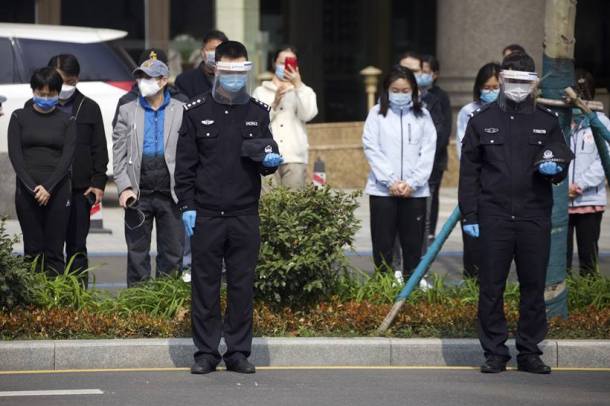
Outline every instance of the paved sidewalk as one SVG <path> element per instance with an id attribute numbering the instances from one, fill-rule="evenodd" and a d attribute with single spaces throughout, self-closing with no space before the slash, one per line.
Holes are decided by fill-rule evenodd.
<path id="1" fill-rule="evenodd" d="M 88 244 L 91 261 L 98 286 L 104 288 L 117 289 L 125 286 L 126 264 L 126 245 L 124 237 L 123 212 L 122 208 L 110 206 L 104 208 L 104 227 L 110 230 L 112 234 L 90 234 Z M 371 256 L 371 251 L 369 201 L 368 196 L 364 195 L 359 198 L 359 206 L 356 212 L 356 216 L 361 222 L 361 227 L 355 235 L 353 250 L 346 251 L 353 266 L 366 272 L 371 272 L 374 268 Z M 431 272 L 446 275 L 449 281 L 460 280 L 462 271 L 462 243 L 460 230 L 457 226 L 450 235 L 439 256 L 431 268 Z M 600 262 L 600 269 L 606 275 L 610 276 L 610 215 L 605 215 L 603 219 L 601 238 L 599 243 L 601 255 Z M 446 188 L 441 190 L 438 229 L 440 229 L 457 204 L 457 188 Z M 20 228 L 17 220 L 10 220 L 7 224 L 8 232 L 12 234 L 20 233 Z M 153 259 L 156 252 L 156 231 L 153 231 L 152 246 Z M 22 252 L 22 244 L 18 244 L 14 247 L 17 252 Z M 511 278 L 515 277 L 513 271 Z"/>

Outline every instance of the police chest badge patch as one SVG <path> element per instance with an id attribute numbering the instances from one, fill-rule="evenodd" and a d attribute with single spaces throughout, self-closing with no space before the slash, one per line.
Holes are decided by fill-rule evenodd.
<path id="1" fill-rule="evenodd" d="M 265 148 L 265 153 L 272 153 L 273 150 L 271 145 L 267 145 Z"/>
<path id="2" fill-rule="evenodd" d="M 484 131 L 485 133 L 494 134 L 499 132 L 499 129 L 497 128 L 485 128 Z"/>
<path id="3" fill-rule="evenodd" d="M 543 159 L 548 160 L 553 159 L 554 157 L 554 155 L 552 151 L 550 150 L 545 150 L 543 154 Z"/>
<path id="4" fill-rule="evenodd" d="M 547 133 L 546 129 L 533 129 L 533 133 L 538 134 L 545 134 Z"/>
<path id="5" fill-rule="evenodd" d="M 203 120 L 200 122 L 204 125 L 208 126 L 214 124 L 215 121 L 214 120 L 206 119 L 208 120 Z"/>

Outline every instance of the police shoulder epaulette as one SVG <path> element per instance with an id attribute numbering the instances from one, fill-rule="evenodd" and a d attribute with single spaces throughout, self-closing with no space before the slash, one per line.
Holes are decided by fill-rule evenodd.
<path id="1" fill-rule="evenodd" d="M 204 96 L 198 96 L 188 101 L 184 106 L 185 111 L 187 111 L 197 107 L 204 104 L 206 101 L 206 97 Z"/>
<path id="2" fill-rule="evenodd" d="M 470 119 L 471 118 L 487 110 L 493 103 L 487 103 L 472 111 L 469 115 Z"/>
<path id="3" fill-rule="evenodd" d="M 558 113 L 557 113 L 546 107 L 540 104 L 536 104 L 539 110 L 543 111 L 556 117 L 558 117 Z"/>
<path id="4" fill-rule="evenodd" d="M 257 105 L 263 109 L 268 112 L 271 109 L 270 106 L 263 102 L 253 97 L 251 97 L 250 100 L 256 105 Z"/>

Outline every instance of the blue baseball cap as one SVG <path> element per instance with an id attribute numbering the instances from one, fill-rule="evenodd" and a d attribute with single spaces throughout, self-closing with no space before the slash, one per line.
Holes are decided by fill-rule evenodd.
<path id="1" fill-rule="evenodd" d="M 153 78 L 162 77 L 169 77 L 169 69 L 167 65 L 154 57 L 145 61 L 137 68 L 133 72 L 134 77 L 139 73 L 143 73 Z"/>

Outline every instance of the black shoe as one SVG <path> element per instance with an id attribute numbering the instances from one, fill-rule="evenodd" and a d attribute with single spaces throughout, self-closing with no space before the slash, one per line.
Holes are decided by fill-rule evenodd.
<path id="1" fill-rule="evenodd" d="M 493 356 L 489 356 L 483 365 L 481 365 L 480 370 L 483 373 L 500 373 L 506 370 L 506 366 L 507 360 L 501 357 Z"/>
<path id="2" fill-rule="evenodd" d="M 237 358 L 239 359 L 228 361 L 230 360 L 225 360 L 226 370 L 244 374 L 252 374 L 256 372 L 255 366 L 251 363 L 245 358 Z"/>
<path id="3" fill-rule="evenodd" d="M 216 371 L 216 368 L 217 364 L 210 360 L 204 358 L 200 360 L 195 362 L 191 368 L 191 374 L 207 374 Z"/>
<path id="4" fill-rule="evenodd" d="M 518 358 L 518 370 L 520 371 L 532 373 L 537 374 L 551 374 L 551 367 L 547 366 L 541 359 L 538 355 L 529 355 L 522 357 Z"/>

